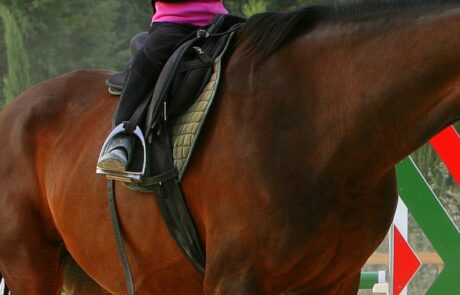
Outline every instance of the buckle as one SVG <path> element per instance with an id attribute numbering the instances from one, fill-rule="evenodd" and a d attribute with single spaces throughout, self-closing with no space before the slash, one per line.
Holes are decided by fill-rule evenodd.
<path id="1" fill-rule="evenodd" d="M 210 33 L 204 29 L 199 29 L 197 32 L 197 38 L 208 38 L 210 35 Z"/>
<path id="2" fill-rule="evenodd" d="M 96 166 L 96 174 L 100 174 L 105 175 L 108 179 L 113 180 L 125 182 L 141 182 L 146 170 L 146 159 L 147 159 L 145 139 L 141 129 L 137 125 L 133 134 L 140 142 L 142 146 L 143 150 L 143 162 L 141 171 L 133 171 L 119 172 L 104 170 Z M 101 157 L 107 153 L 111 143 L 117 134 L 125 133 L 125 128 L 123 122 L 113 129 L 105 141 L 101 150 L 98 161 L 102 158 Z"/>

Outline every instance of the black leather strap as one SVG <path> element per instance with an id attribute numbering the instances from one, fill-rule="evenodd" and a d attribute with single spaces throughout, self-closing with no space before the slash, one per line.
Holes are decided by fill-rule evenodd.
<path id="1" fill-rule="evenodd" d="M 167 181 L 173 179 L 177 178 L 179 174 L 176 168 L 175 168 L 163 173 L 159 175 L 152 177 L 144 177 L 142 180 L 142 184 L 145 185 L 149 186 L 150 185 L 157 185 L 157 184 L 161 185 L 162 183 Z"/>
<path id="2" fill-rule="evenodd" d="M 176 179 L 173 179 L 156 186 L 155 187 L 155 192 L 157 203 L 167 226 L 170 232 L 182 251 L 197 269 L 200 274 L 204 276 L 205 270 L 205 257 L 201 246 L 201 242 L 197 234 L 196 229 L 188 208 L 183 197 L 183 195 L 179 185 Z"/>
<path id="3" fill-rule="evenodd" d="M 201 274 L 204 275 L 205 269 L 205 256 L 200 239 L 183 194 L 176 176 L 153 186 L 154 191 L 160 211 L 171 234 L 183 252 Z M 175 169 L 172 153 L 172 144 L 170 136 L 165 125 L 162 126 L 160 134 L 156 133 L 152 143 L 152 149 L 153 153 L 152 160 L 152 164 L 154 175 L 161 175 Z"/>
<path id="4" fill-rule="evenodd" d="M 209 37 L 217 37 L 230 34 L 239 30 L 244 24 L 245 23 L 239 23 L 234 25 L 230 28 L 230 29 L 224 32 L 218 33 L 213 33 L 209 34 Z"/>
<path id="5" fill-rule="evenodd" d="M 124 246 L 123 238 L 119 222 L 118 213 L 116 207 L 115 193 L 114 186 L 114 181 L 109 179 L 108 184 L 108 197 L 110 213 L 111 214 L 112 226 L 114 233 L 118 251 L 120 256 L 124 275 L 127 286 L 128 294 L 133 295 L 135 290 L 134 285 L 132 274 Z"/>
<path id="6" fill-rule="evenodd" d="M 200 61 L 193 60 L 195 61 L 185 62 L 183 62 L 177 72 L 178 73 L 186 72 L 193 69 L 200 68 L 207 68 L 214 65 L 214 61 L 210 61 L 209 63 L 203 63 L 200 59 Z"/>
<path id="7" fill-rule="evenodd" d="M 145 136 L 147 138 L 151 132 L 150 128 L 157 119 L 162 111 L 163 103 L 165 101 L 168 90 L 169 91 L 171 83 L 173 82 L 175 75 L 179 67 L 179 62 L 188 51 L 195 43 L 199 39 L 196 37 L 179 46 L 173 54 L 169 59 L 163 68 L 162 73 L 158 79 L 154 89 L 153 95 L 148 111 L 146 124 L 147 128 Z"/>
<path id="8" fill-rule="evenodd" d="M 151 92 L 146 96 L 144 97 L 142 102 L 141 103 L 136 109 L 129 121 L 125 122 L 124 121 L 125 133 L 132 134 L 133 134 L 140 121 L 147 110 L 147 107 L 149 103 L 152 96 L 152 92 Z"/>

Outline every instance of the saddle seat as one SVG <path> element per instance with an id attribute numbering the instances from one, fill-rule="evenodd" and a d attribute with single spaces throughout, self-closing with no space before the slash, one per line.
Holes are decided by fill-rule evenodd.
<path id="1" fill-rule="evenodd" d="M 201 29 L 187 38 L 183 42 L 176 50 L 165 65 L 161 73 L 151 97 L 146 97 L 138 108 L 129 122 L 125 122 L 115 127 L 105 142 L 101 151 L 100 157 L 105 154 L 113 139 L 120 133 L 131 133 L 137 138 L 131 161 L 127 172 L 119 172 L 105 171 L 97 168 L 97 174 L 105 174 L 107 178 L 133 184 L 135 190 L 150 191 L 148 187 L 152 186 L 152 181 L 157 181 L 156 175 L 164 172 L 156 169 L 149 159 L 154 152 L 156 157 L 163 157 L 168 158 L 172 157 L 172 151 L 168 152 L 161 156 L 151 146 L 155 141 L 155 136 L 164 131 L 170 135 L 173 131 L 174 123 L 180 115 L 194 103 L 208 84 L 216 69 L 215 62 L 219 59 L 219 72 L 220 70 L 220 59 L 228 48 L 234 34 L 245 20 L 237 16 L 219 15 L 207 29 Z M 121 93 L 127 72 L 119 72 L 109 77 L 106 81 L 110 93 L 115 94 Z M 145 31 L 135 36 L 130 44 L 134 54 L 141 49 L 146 36 Z M 214 78 L 213 87 L 210 91 L 214 96 L 217 82 Z M 145 118 L 141 123 L 140 118 Z"/>

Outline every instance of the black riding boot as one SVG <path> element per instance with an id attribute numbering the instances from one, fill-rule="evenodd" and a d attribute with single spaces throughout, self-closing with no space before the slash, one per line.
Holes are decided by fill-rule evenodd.
<path id="1" fill-rule="evenodd" d="M 115 126 L 129 120 L 138 106 L 142 101 L 152 90 L 155 84 L 161 69 L 156 69 L 154 64 L 142 49 L 135 58 L 131 67 L 121 95 L 119 104 L 116 111 L 113 122 Z M 133 134 L 120 134 L 115 136 L 106 150 L 108 152 L 101 156 L 97 164 L 98 168 L 108 171 L 123 172 L 127 169 L 131 158 L 131 154 L 134 146 L 135 138 Z"/>
<path id="2" fill-rule="evenodd" d="M 125 121 L 129 121 L 129 120 L 136 109 L 145 97 L 147 95 L 151 92 L 155 84 L 162 68 L 156 70 L 156 65 L 147 55 L 142 49 L 135 58 L 129 72 L 129 74 L 126 80 L 114 118 L 114 124 L 115 126 Z"/>

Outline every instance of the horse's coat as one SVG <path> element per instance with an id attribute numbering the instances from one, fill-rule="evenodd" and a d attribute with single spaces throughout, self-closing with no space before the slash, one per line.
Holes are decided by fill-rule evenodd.
<path id="1" fill-rule="evenodd" d="M 183 189 L 206 250 L 207 261 L 204 281 L 180 252 L 167 231 L 151 195 L 128 191 L 118 185 L 117 200 L 129 258 L 136 283 L 137 294 L 355 294 L 362 265 L 384 237 L 391 222 L 397 198 L 393 166 L 443 128 L 460 119 L 459 75 L 460 71 L 460 8 L 444 5 L 436 8 L 391 9 L 377 14 L 369 12 L 360 17 L 347 14 L 343 17 L 319 18 L 301 37 L 294 34 L 262 59 L 240 42 L 228 62 L 217 102 L 183 181 Z M 126 290 L 108 215 L 105 178 L 94 174 L 98 151 L 110 129 L 111 117 L 116 101 L 108 97 L 103 82 L 108 73 L 99 71 L 78 71 L 44 82 L 27 90 L 0 113 L 0 141 L 3 145 L 0 161 L 0 271 L 15 295 L 30 294 L 59 294 L 68 253 L 99 284 L 113 294 L 124 294 Z"/>

